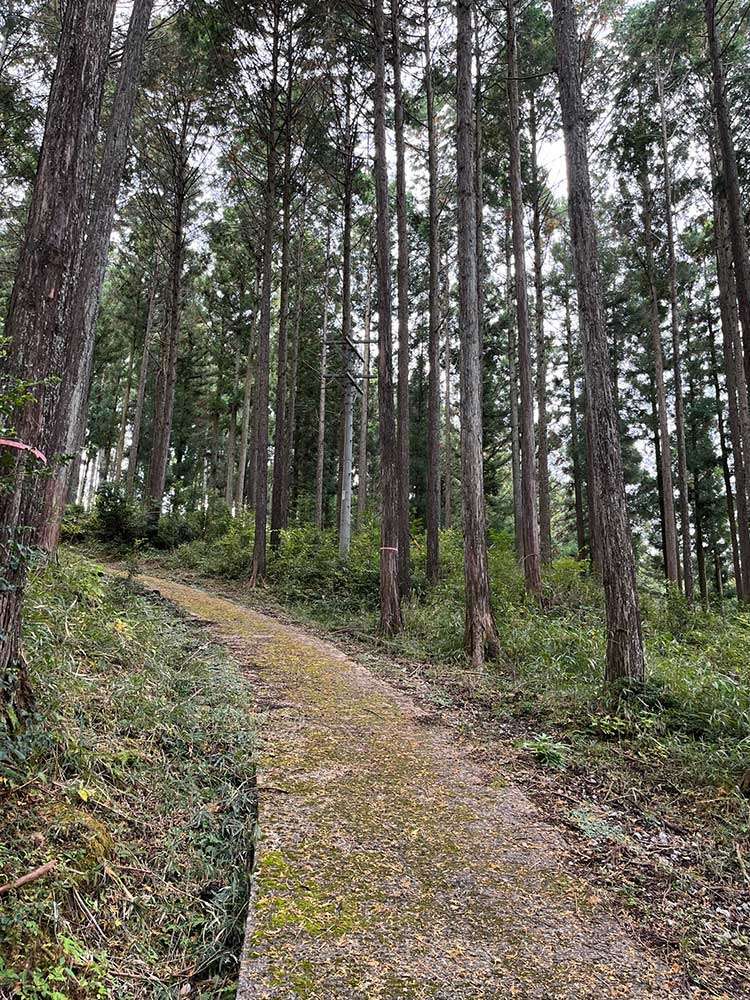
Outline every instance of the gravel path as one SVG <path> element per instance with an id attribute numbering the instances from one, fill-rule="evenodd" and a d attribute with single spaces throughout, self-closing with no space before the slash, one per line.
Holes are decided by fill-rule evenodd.
<path id="1" fill-rule="evenodd" d="M 544 823 L 507 773 L 489 780 L 472 760 L 471 746 L 422 712 L 406 697 L 331 646 L 291 626 L 197 588 L 146 575 L 141 581 L 207 624 L 242 665 L 250 680 L 251 704 L 259 723 L 259 841 L 252 908 L 248 925 L 237 1000 L 304 998 L 327 1000 L 434 998 L 438 1000 L 581 1000 L 682 997 L 662 962 L 621 928 L 587 886 L 564 872 L 560 859 L 565 847 L 559 834 Z"/>

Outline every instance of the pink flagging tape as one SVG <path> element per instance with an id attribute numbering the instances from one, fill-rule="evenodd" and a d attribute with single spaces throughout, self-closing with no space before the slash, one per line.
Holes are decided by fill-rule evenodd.
<path id="1" fill-rule="evenodd" d="M 0 438 L 0 445 L 22 451 L 28 451 L 45 464 L 47 464 L 47 460 L 44 454 L 36 448 L 23 442 L 7 439 Z"/>
<path id="2" fill-rule="evenodd" d="M 385 547 L 381 547 L 380 551 L 383 552 L 388 551 L 393 552 L 397 552 L 399 551 L 398 547 L 393 547 L 383 546 Z"/>

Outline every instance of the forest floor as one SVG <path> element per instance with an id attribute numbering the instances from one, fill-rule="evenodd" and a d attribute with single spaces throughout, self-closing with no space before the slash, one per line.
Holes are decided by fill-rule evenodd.
<path id="1" fill-rule="evenodd" d="M 428 681 L 414 673 L 402 688 L 358 662 L 334 646 L 287 621 L 201 588 L 161 577 L 142 576 L 139 580 L 204 624 L 212 637 L 225 643 L 251 681 L 249 710 L 258 713 L 258 799 L 260 840 L 238 1000 L 303 997 L 314 998 L 551 998 L 738 996 L 737 991 L 690 991 L 677 952 L 661 949 L 632 922 L 622 922 L 614 896 L 591 882 L 587 853 L 552 824 L 524 792 L 506 743 L 489 737 L 479 712 L 441 705 Z M 591 811 L 589 825 L 608 831 L 606 820 Z"/>

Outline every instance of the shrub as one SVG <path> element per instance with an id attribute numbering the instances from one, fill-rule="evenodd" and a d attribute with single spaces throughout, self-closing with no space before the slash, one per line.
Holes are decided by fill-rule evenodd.
<path id="1" fill-rule="evenodd" d="M 122 484 L 109 482 L 103 484 L 98 491 L 94 507 L 92 526 L 97 537 L 104 541 L 119 542 L 130 544 L 138 537 L 143 536 L 145 529 L 145 521 L 142 513 L 128 497 Z"/>

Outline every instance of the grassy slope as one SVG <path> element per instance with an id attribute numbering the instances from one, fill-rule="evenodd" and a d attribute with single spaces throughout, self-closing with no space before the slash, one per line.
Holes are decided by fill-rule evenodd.
<path id="1" fill-rule="evenodd" d="M 38 698 L 39 714 L 20 743 L 0 749 L 0 883 L 9 881 L 53 859 L 57 865 L 48 876 L 3 897 L 0 906 L 0 997 L 80 1000 L 96 997 L 230 997 L 233 985 L 248 896 L 255 809 L 252 719 L 248 717 L 246 684 L 222 652 L 176 618 L 174 612 L 131 592 L 125 583 L 102 578 L 93 563 L 66 553 L 59 564 L 34 577 L 27 605 L 25 645 Z"/>

